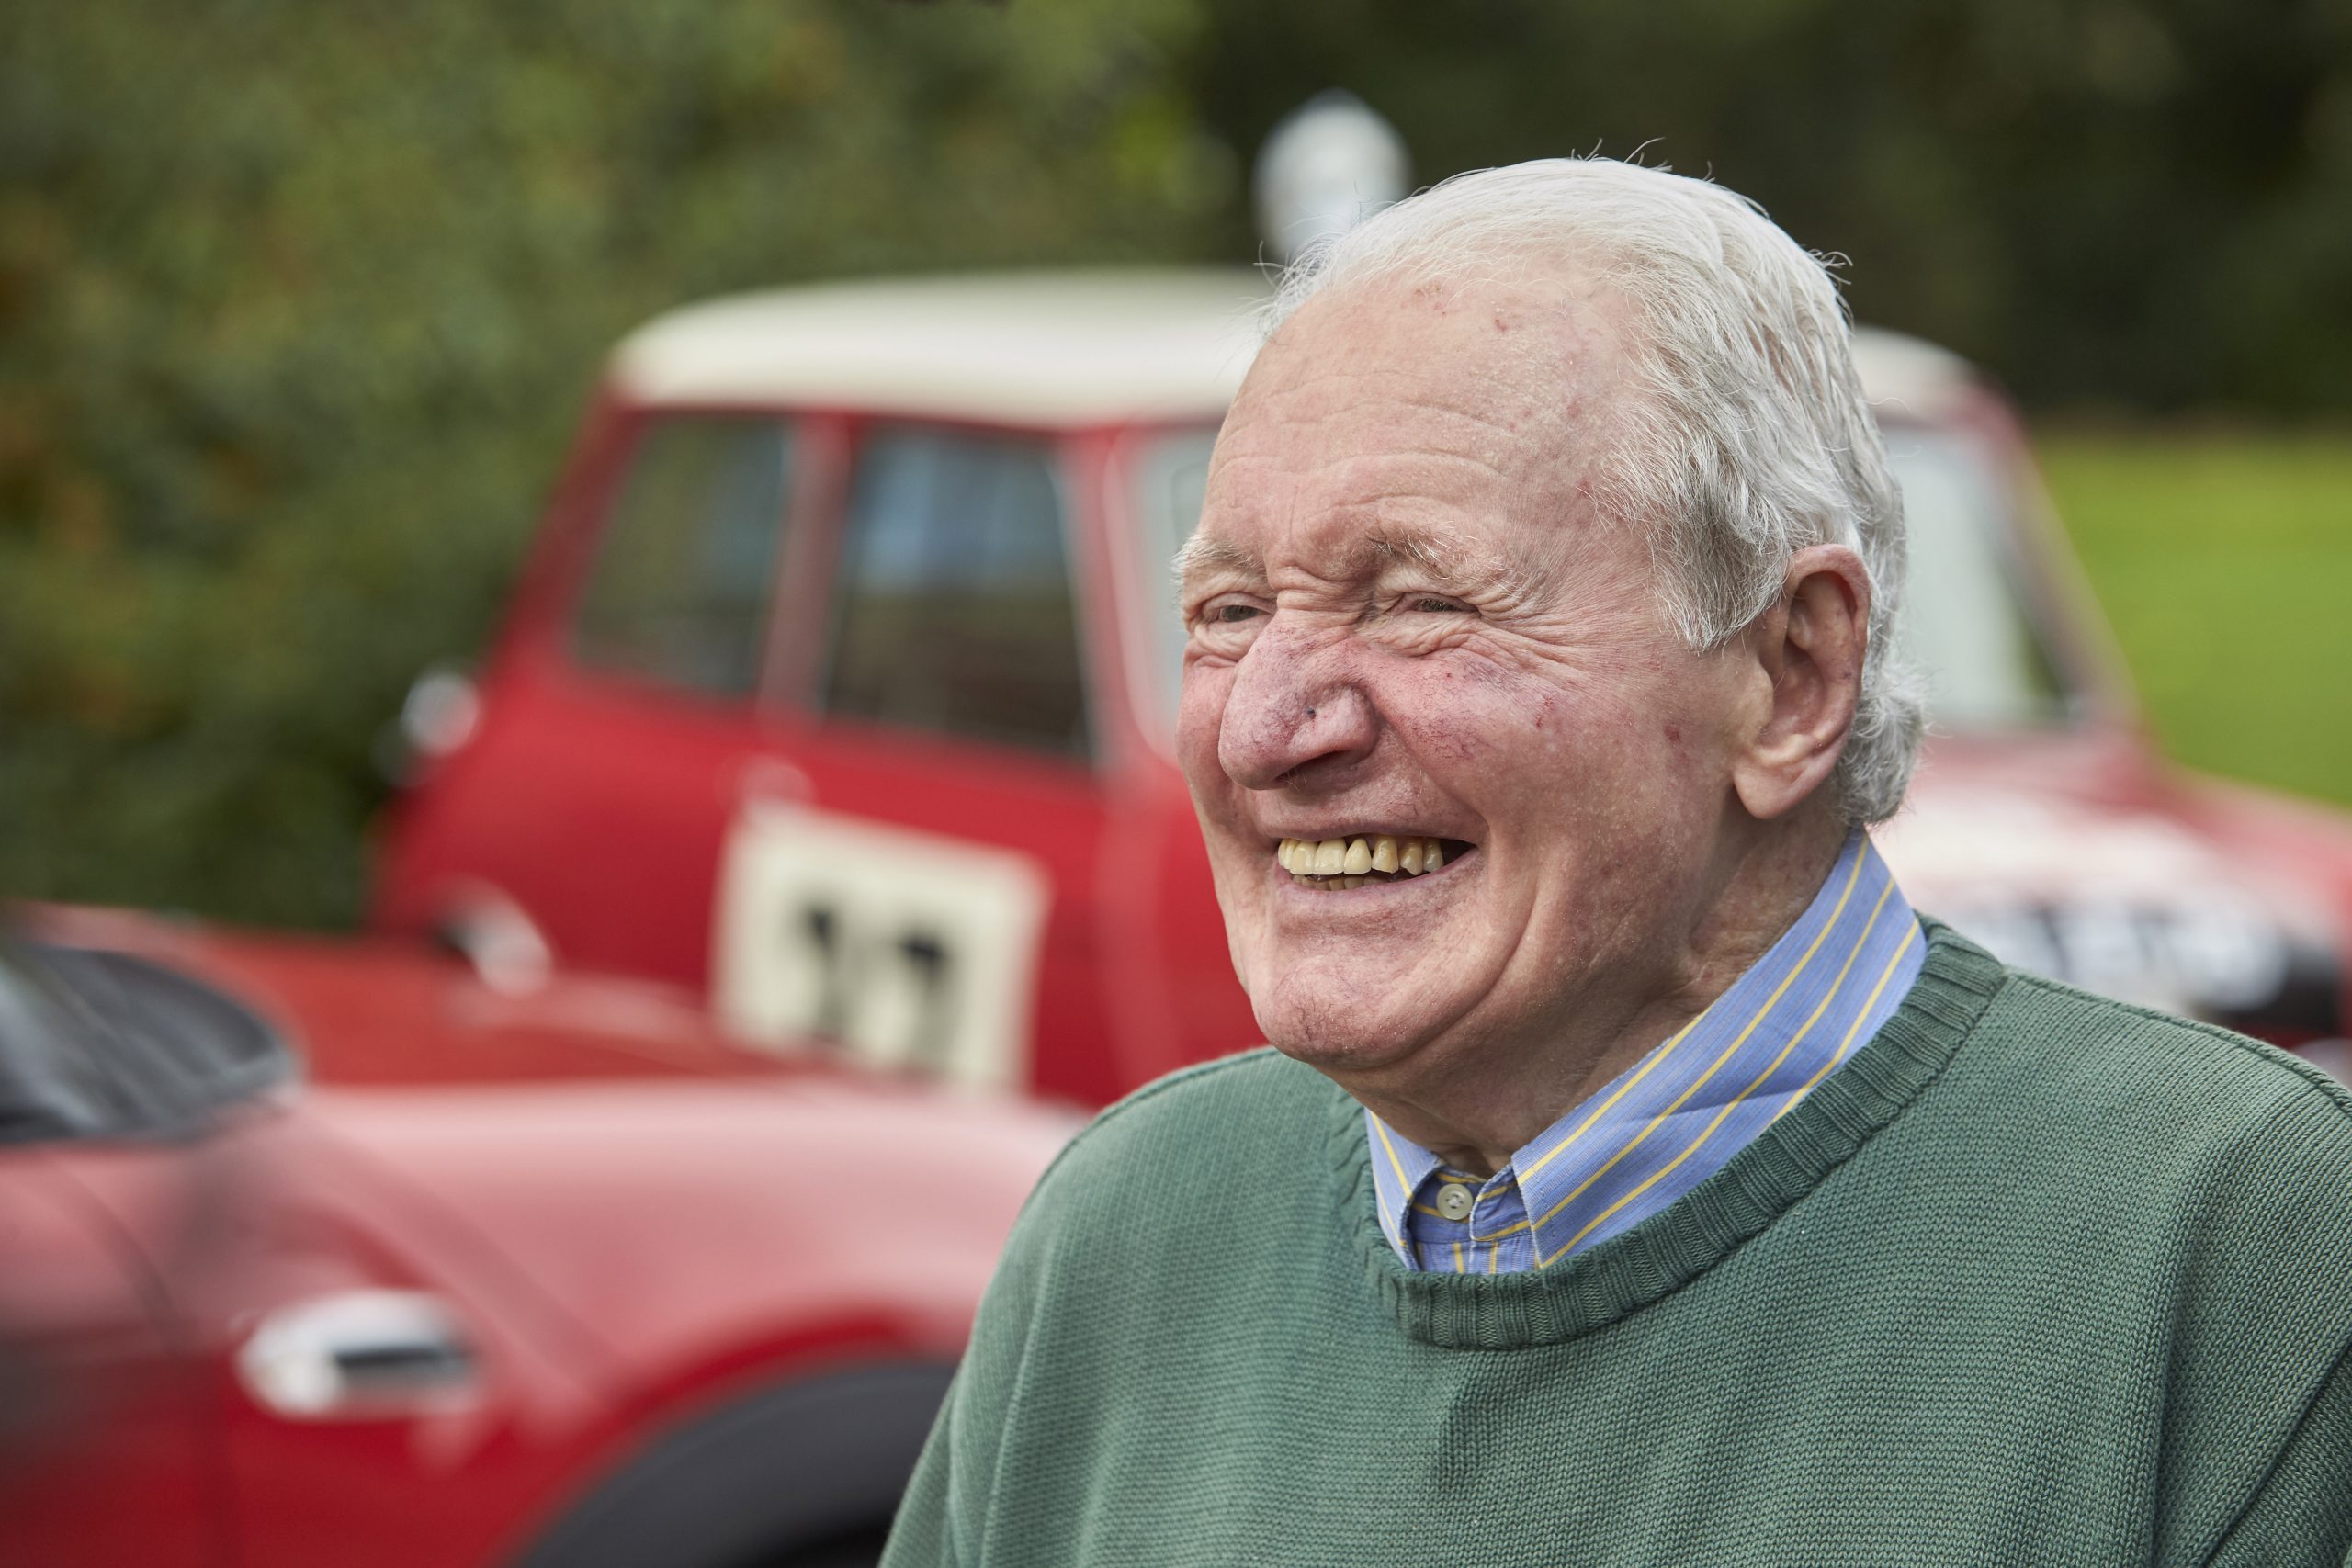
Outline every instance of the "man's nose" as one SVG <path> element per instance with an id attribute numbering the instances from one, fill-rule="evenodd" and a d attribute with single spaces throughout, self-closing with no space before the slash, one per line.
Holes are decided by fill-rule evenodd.
<path id="1" fill-rule="evenodd" d="M 1262 789 L 1308 783 L 1314 775 L 1339 770 L 1370 753 L 1377 737 L 1376 712 L 1351 676 L 1344 649 L 1279 625 L 1269 625 L 1240 660 L 1224 708 L 1219 733 L 1219 762 L 1228 776 L 1247 788 Z"/>

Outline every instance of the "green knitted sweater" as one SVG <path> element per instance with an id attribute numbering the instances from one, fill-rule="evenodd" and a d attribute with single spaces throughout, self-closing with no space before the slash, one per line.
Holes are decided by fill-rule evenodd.
<path id="1" fill-rule="evenodd" d="M 1623 1235 L 1534 1273 L 1489 1277 L 1407 1271 L 1377 1230 L 1358 1107 L 1317 1073 L 1264 1050 L 1177 1074 L 1105 1112 L 1046 1176 L 1020 1222 L 884 1559 L 890 1567 L 1069 1564 L 2343 1564 L 2352 1538 L 2352 1097 L 2313 1070 L 2251 1042 L 2019 976 L 1930 921 L 1931 951 L 1916 988 L 1874 1040 L 1706 1182 Z"/>

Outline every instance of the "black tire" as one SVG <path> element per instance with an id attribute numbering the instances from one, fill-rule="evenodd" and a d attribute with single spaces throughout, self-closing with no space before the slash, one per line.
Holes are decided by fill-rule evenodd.
<path id="1" fill-rule="evenodd" d="M 887 1537 L 887 1528 L 878 1526 L 807 1551 L 791 1552 L 763 1564 L 758 1568 L 877 1568 Z"/>
<path id="2" fill-rule="evenodd" d="M 516 1568 L 864 1568 L 878 1561 L 883 1534 L 947 1388 L 952 1368 L 912 1364 L 864 1368 L 787 1384 L 729 1405 L 665 1435 L 595 1489 L 516 1560 Z"/>

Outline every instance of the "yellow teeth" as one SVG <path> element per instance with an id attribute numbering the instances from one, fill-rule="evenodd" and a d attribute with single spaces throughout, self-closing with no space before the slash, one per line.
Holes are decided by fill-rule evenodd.
<path id="1" fill-rule="evenodd" d="M 1372 881 L 1421 874 L 1440 869 L 1446 863 L 1441 841 L 1433 838 L 1381 834 L 1363 837 L 1317 840 L 1282 840 L 1273 851 L 1278 865 L 1308 886 L 1327 888 L 1354 888 Z"/>

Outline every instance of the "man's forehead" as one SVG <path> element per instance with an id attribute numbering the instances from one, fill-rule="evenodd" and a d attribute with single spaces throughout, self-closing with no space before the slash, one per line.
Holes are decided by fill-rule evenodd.
<path id="1" fill-rule="evenodd" d="M 1521 312 L 1486 309 L 1476 323 L 1437 316 L 1426 303 L 1409 299 L 1395 306 L 1376 298 L 1341 299 L 1327 313 L 1314 301 L 1269 343 L 1245 379 L 1216 453 L 1216 471 L 1272 462 L 1287 468 L 1377 459 L 1389 466 L 1468 461 L 1498 470 L 1527 460 L 1529 439 L 1542 440 L 1565 399 L 1574 399 L 1552 322 L 1530 324 Z"/>
<path id="2" fill-rule="evenodd" d="M 1269 404 L 1345 404 L 1369 381 L 1404 378 L 1438 423 L 1472 435 L 1477 428 L 1517 428 L 1526 415 L 1577 395 L 1615 366 L 1635 321 L 1631 299 L 1575 266 L 1528 264 L 1462 280 L 1356 280 L 1314 295 L 1277 330 L 1245 375 L 1235 411 L 1249 417 Z"/>
<path id="3" fill-rule="evenodd" d="M 1187 580 L 1215 571 L 1261 578 L 1269 568 L 1295 563 L 1328 578 L 1372 577 L 1409 563 L 1425 578 L 1464 581 L 1532 572 L 1554 550 L 1559 527 L 1571 520 L 1604 415 L 1595 393 L 1614 364 L 1610 321 L 1592 319 L 1583 297 L 1565 288 L 1494 285 L 1444 289 L 1352 284 L 1302 309 L 1261 354 L 1219 440 L 1209 478 L 1204 525 L 1178 563 Z"/>

